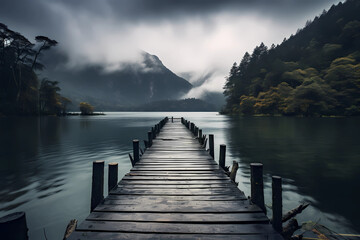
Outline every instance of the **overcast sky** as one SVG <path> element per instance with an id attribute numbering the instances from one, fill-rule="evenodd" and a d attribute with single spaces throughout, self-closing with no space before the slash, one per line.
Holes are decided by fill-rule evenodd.
<path id="1" fill-rule="evenodd" d="M 66 52 L 70 59 L 69 66 L 76 67 L 91 63 L 102 63 L 109 71 L 121 67 L 122 62 L 139 61 L 139 50 L 143 50 L 158 56 L 167 67 L 178 75 L 186 77 L 191 83 L 202 78 L 207 80 L 190 94 L 197 95 L 204 89 L 215 91 L 221 91 L 227 74 L 234 61 L 239 62 L 246 51 L 252 52 L 253 48 L 263 42 L 268 45 L 281 43 L 284 38 L 296 33 L 297 28 L 302 28 L 307 20 L 312 19 L 321 13 L 323 9 L 329 9 L 332 4 L 337 4 L 340 0 L 1 0 L 0 7 L 0 21 L 13 30 L 18 31 L 30 39 L 37 35 L 44 35 L 57 40 L 59 44 L 58 48 Z"/>

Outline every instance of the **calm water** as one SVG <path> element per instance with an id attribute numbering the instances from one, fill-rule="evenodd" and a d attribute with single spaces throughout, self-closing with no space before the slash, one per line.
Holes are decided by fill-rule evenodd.
<path id="1" fill-rule="evenodd" d="M 91 169 L 93 160 L 105 160 L 106 164 L 110 162 L 118 162 L 120 178 L 129 171 L 131 165 L 127 155 L 132 151 L 132 139 L 146 139 L 147 130 L 165 116 L 183 116 L 203 128 L 203 132 L 215 134 L 216 158 L 218 158 L 219 144 L 227 144 L 227 166 L 234 160 L 241 162 L 237 178 L 240 188 L 249 196 L 249 163 L 254 162 L 264 162 L 266 203 L 271 206 L 271 175 L 281 175 L 284 179 L 284 211 L 289 210 L 305 200 L 312 205 L 298 217 L 299 222 L 312 221 L 319 222 L 340 233 L 360 233 L 360 209 L 357 205 L 360 201 L 360 118 L 327 118 L 323 119 L 311 118 L 234 118 L 211 113 L 109 113 L 104 116 L 96 116 L 88 117 L 76 116 L 64 118 L 51 117 L 35 118 L 0 118 L 0 216 L 17 211 L 26 211 L 31 240 L 45 239 L 44 230 L 49 240 L 62 239 L 66 226 L 70 219 L 76 218 L 81 221 L 89 214 L 90 202 Z"/>

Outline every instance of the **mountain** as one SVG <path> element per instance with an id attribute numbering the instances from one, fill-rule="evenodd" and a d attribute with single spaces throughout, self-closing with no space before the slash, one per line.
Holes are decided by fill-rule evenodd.
<path id="1" fill-rule="evenodd" d="M 66 61 L 66 57 L 55 51 L 51 51 L 41 61 L 46 63 L 46 69 L 43 76 L 48 76 L 51 80 L 55 80 L 59 82 L 63 95 L 73 100 L 73 105 L 76 109 L 79 102 L 84 101 L 88 102 L 93 105 L 98 110 L 104 111 L 109 110 L 119 110 L 133 106 L 154 101 L 178 99 L 193 87 L 189 82 L 175 74 L 163 65 L 162 61 L 156 56 L 142 51 L 142 61 L 138 63 L 132 63 L 124 64 L 121 69 L 111 72 L 105 71 L 102 65 L 88 65 L 78 69 L 65 67 Z"/>
<path id="2" fill-rule="evenodd" d="M 273 45 L 269 48 L 262 43 L 253 50 L 252 55 L 246 52 L 239 65 L 234 62 L 224 88 L 224 93 L 226 97 L 226 105 L 223 113 L 240 114 L 270 114 L 313 116 L 345 115 L 350 116 L 360 115 L 360 0 L 348 0 L 333 6 L 312 21 L 308 21 L 303 29 L 298 29 L 297 35 L 291 35 L 289 39 L 285 39 L 280 45 Z"/>

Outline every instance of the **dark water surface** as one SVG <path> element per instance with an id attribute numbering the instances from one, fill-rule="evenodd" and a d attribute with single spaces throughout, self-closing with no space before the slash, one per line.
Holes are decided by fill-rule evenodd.
<path id="1" fill-rule="evenodd" d="M 108 113 L 104 116 L 75 116 L 63 118 L 51 117 L 34 118 L 28 117 L 21 118 L 9 117 L 0 118 L 0 216 L 17 211 L 26 211 L 31 240 L 44 239 L 44 229 L 49 240 L 62 239 L 66 226 L 70 219 L 76 218 L 81 221 L 89 214 L 90 202 L 91 168 L 93 160 L 105 160 L 106 164 L 110 162 L 119 162 L 119 178 L 129 171 L 131 165 L 127 155 L 132 151 L 132 139 L 146 139 L 148 129 L 165 116 L 184 117 L 200 126 L 205 134 L 211 133 L 215 134 L 215 154 L 218 159 L 219 144 L 227 144 L 227 166 L 234 160 L 241 161 L 237 179 L 241 190 L 250 196 L 249 173 L 249 163 L 254 162 L 264 162 L 266 204 L 271 205 L 271 175 L 279 175 L 283 177 L 284 199 L 284 211 L 289 210 L 305 200 L 312 205 L 298 217 L 299 222 L 312 221 L 319 222 L 340 233 L 360 233 L 360 192 L 360 118 L 273 118 L 261 117 L 237 118 L 224 116 L 214 113 Z"/>

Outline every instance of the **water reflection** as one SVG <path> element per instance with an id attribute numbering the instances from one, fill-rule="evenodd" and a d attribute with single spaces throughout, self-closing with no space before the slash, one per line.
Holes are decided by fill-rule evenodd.
<path id="1" fill-rule="evenodd" d="M 360 137 L 359 119 L 351 119 L 343 118 L 335 119 L 327 118 L 323 119 L 301 118 L 232 118 L 228 130 L 229 141 L 234 157 L 241 159 L 244 179 L 249 177 L 248 165 L 252 162 L 262 162 L 268 175 L 265 179 L 269 190 L 271 182 L 270 175 L 280 175 L 286 179 L 284 186 L 285 190 L 284 197 L 287 203 L 306 200 L 310 201 L 313 207 L 325 213 L 321 221 L 331 225 L 335 229 L 339 228 L 339 220 L 341 225 L 345 225 L 342 230 L 346 230 L 347 221 L 339 216 L 344 217 L 354 224 L 356 229 L 360 229 L 360 222 L 358 218 L 360 211 L 356 204 L 360 201 L 360 194 L 357 190 L 360 186 L 360 151 L 358 144 Z M 316 221 L 321 217 L 308 212 L 308 217 L 313 215 L 316 219 L 306 219 Z M 267 195 L 269 199 L 271 191 Z"/>
<path id="2" fill-rule="evenodd" d="M 49 239 L 61 239 L 68 221 L 73 218 L 84 219 L 89 213 L 90 203 L 91 165 L 93 160 L 104 160 L 106 164 L 113 162 L 119 162 L 119 176 L 122 177 L 131 167 L 127 154 L 132 151 L 132 139 L 146 139 L 148 129 L 165 116 L 184 117 L 194 122 L 203 129 L 204 134 L 215 133 L 215 155 L 218 159 L 219 145 L 223 143 L 227 145 L 227 166 L 234 160 L 240 160 L 240 170 L 237 177 L 241 189 L 249 196 L 249 163 L 254 162 L 263 162 L 265 174 L 265 193 L 267 203 L 271 203 L 271 174 L 281 175 L 284 179 L 284 209 L 288 210 L 304 200 L 310 201 L 313 205 L 298 217 L 300 221 L 317 220 L 336 230 L 350 232 L 353 227 L 360 233 L 360 223 L 357 217 L 360 211 L 356 204 L 360 199 L 360 194 L 356 191 L 360 184 L 360 150 L 357 146 L 360 139 L 359 119 L 262 118 L 233 118 L 212 113 L 108 113 L 104 116 L 77 116 L 65 118 L 50 117 L 34 118 L 0 118 L 0 216 L 16 211 L 26 211 L 30 230 L 30 239 L 44 239 L 43 228 Z"/>

